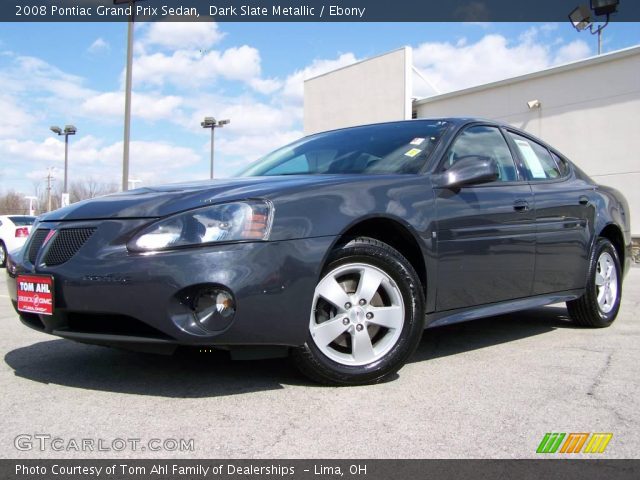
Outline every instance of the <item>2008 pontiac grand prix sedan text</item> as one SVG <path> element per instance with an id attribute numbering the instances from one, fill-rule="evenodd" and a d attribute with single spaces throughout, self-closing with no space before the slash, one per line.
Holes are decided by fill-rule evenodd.
<path id="1" fill-rule="evenodd" d="M 288 351 L 301 371 L 319 382 L 338 384 L 358 384 L 378 381 L 401 368 L 416 348 L 424 328 L 564 301 L 576 324 L 604 328 L 613 322 L 619 310 L 623 276 L 629 265 L 631 243 L 628 204 L 618 191 L 597 184 L 553 147 L 509 126 L 470 118 L 404 121 L 351 128 L 308 136 L 260 159 L 237 178 L 133 190 L 75 204 L 40 217 L 23 249 L 8 259 L 10 297 L 24 324 L 41 331 L 82 342 L 146 350 L 173 350 L 179 345 L 211 346 L 242 353 L 254 346 L 262 355 Z"/>

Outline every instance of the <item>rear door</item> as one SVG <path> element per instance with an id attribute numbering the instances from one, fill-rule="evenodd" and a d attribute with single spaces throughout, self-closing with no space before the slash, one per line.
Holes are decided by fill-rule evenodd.
<path id="1" fill-rule="evenodd" d="M 502 131 L 497 126 L 473 125 L 459 133 L 442 160 L 438 171 L 445 170 L 462 158 L 473 156 L 493 158 L 499 166 L 500 177 L 496 182 L 463 187 L 456 189 L 436 188 L 438 271 L 436 309 L 440 311 L 491 303 L 529 296 L 533 282 L 535 255 L 535 218 L 533 212 L 533 198 L 530 185 L 516 167 L 512 153 Z"/>
<path id="2" fill-rule="evenodd" d="M 509 131 L 508 135 L 513 142 L 514 149 L 521 158 L 532 189 L 535 205 L 536 235 L 536 266 L 533 287 L 533 295 L 584 288 L 590 245 L 590 229 L 594 226 L 595 210 L 592 200 L 594 193 L 593 186 L 573 175 L 570 164 L 559 155 L 537 141 L 513 131 Z"/>

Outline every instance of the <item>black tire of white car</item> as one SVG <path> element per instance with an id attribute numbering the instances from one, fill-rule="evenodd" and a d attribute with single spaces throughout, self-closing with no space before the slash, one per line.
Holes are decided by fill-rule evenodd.
<path id="1" fill-rule="evenodd" d="M 607 238 L 598 238 L 591 253 L 588 272 L 586 290 L 583 296 L 575 300 L 567 302 L 568 314 L 576 324 L 587 327 L 596 328 L 602 328 L 610 326 L 616 319 L 620 306 L 622 291 L 622 275 L 621 264 L 617 250 Z M 599 288 L 612 288 L 611 283 L 615 283 L 615 296 L 610 304 L 603 309 L 598 300 L 597 274 L 600 274 L 598 264 L 603 257 L 607 260 L 615 270 L 615 279 L 604 279 L 604 284 Z"/>
<path id="2" fill-rule="evenodd" d="M 355 265 L 375 272 L 386 279 L 384 284 L 398 293 L 397 298 L 402 300 L 395 302 L 403 305 L 404 317 L 398 335 L 394 334 L 392 346 L 387 346 L 386 352 L 369 363 L 361 365 L 351 365 L 329 358 L 316 343 L 312 337 L 312 327 L 316 313 L 317 293 L 314 299 L 313 310 L 310 325 L 309 337 L 303 346 L 293 349 L 292 356 L 294 363 L 301 372 L 316 382 L 331 385 L 357 385 L 377 383 L 398 371 L 415 351 L 420 341 L 424 327 L 424 296 L 421 282 L 414 268 L 400 253 L 385 243 L 366 237 L 358 237 L 336 248 L 331 255 L 321 275 L 319 284 L 332 272 Z M 348 326 L 351 337 L 347 338 L 355 356 L 356 329 L 361 334 L 364 326 L 364 332 L 370 332 L 370 325 L 364 319 L 361 326 L 357 320 Z M 358 313 L 362 319 L 366 310 L 366 318 L 372 318 L 376 310 L 362 299 L 360 305 L 366 305 Z M 345 311 L 337 315 L 347 324 L 349 311 Z M 385 293 L 378 289 L 375 294 L 379 300 Z M 382 327 L 378 332 L 390 332 Z M 377 338 L 372 336 L 371 343 Z M 352 318 L 358 318 L 355 313 Z"/>
<path id="3" fill-rule="evenodd" d="M 7 251 L 4 242 L 0 241 L 0 268 L 5 267 L 6 265 L 7 255 Z"/>

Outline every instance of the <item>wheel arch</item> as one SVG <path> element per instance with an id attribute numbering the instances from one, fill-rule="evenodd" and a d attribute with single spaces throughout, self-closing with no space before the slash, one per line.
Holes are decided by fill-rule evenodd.
<path id="1" fill-rule="evenodd" d="M 342 245 L 357 237 L 369 237 L 387 244 L 403 255 L 415 269 L 421 283 L 421 287 L 425 300 L 427 300 L 427 267 L 423 250 L 421 243 L 416 234 L 407 226 L 397 219 L 385 216 L 376 216 L 361 219 L 347 227 L 336 239 L 330 250 L 331 251 L 338 245 Z M 328 259 L 324 259 L 323 268 Z"/>
<path id="2" fill-rule="evenodd" d="M 608 239 L 613 245 L 619 257 L 620 261 L 621 268 L 625 269 L 624 268 L 625 262 L 625 242 L 624 237 L 622 231 L 619 226 L 614 223 L 609 223 L 601 229 L 598 236 Z"/>

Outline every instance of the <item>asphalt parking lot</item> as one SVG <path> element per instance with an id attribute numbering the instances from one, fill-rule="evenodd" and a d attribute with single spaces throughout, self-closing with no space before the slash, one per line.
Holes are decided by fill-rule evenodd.
<path id="1" fill-rule="evenodd" d="M 7 297 L 4 270 L 0 271 L 0 347 L 3 360 L 0 367 L 1 458 L 143 457 L 170 458 L 503 458 L 536 457 L 535 450 L 546 432 L 613 432 L 613 437 L 604 455 L 609 458 L 640 458 L 640 268 L 635 266 L 625 280 L 622 310 L 613 328 L 597 330 L 575 328 L 567 320 L 565 306 L 555 306 L 426 331 L 416 355 L 395 379 L 380 385 L 351 388 L 325 388 L 307 382 L 286 360 L 233 362 L 214 354 L 184 353 L 169 357 L 126 352 L 74 343 L 31 331 L 19 323 Z M 151 439 L 193 439 L 194 451 L 74 451 L 73 440 L 94 439 L 112 447 L 114 439 L 141 439 L 143 447 Z M 63 451 L 47 450 L 17 450 L 14 445 L 16 436 L 42 434 L 63 439 Z"/>

